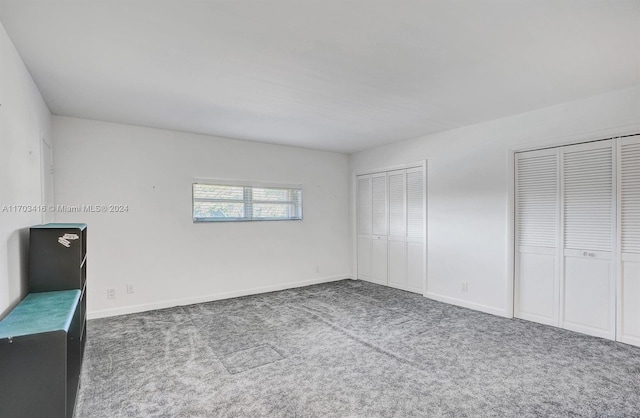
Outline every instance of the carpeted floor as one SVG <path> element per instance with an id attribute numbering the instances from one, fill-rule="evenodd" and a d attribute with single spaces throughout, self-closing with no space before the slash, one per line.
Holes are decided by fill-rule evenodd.
<path id="1" fill-rule="evenodd" d="M 380 417 L 447 416 L 451 417 L 604 416 L 640 416 L 640 349 L 634 347 L 529 322 L 505 319 L 432 301 L 417 295 L 360 281 L 344 281 L 260 295 L 89 321 L 88 341 L 75 417 Z"/>

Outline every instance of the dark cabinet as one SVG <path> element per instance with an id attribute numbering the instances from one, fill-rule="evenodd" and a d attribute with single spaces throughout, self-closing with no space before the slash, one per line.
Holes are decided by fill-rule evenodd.
<path id="1" fill-rule="evenodd" d="M 5 417 L 53 418 L 71 418 L 73 414 L 82 360 L 79 290 L 66 290 L 27 294 L 26 298 L 0 322 L 0 416 Z"/>
<path id="2" fill-rule="evenodd" d="M 81 346 L 83 354 L 86 340 L 86 279 L 87 259 L 86 255 L 87 233 L 87 224 L 65 223 L 50 223 L 36 226 L 30 228 L 28 274 L 28 288 L 31 293 L 77 289 L 81 291 L 80 302 Z"/>
<path id="3" fill-rule="evenodd" d="M 87 229 L 85 224 L 71 224 L 52 223 L 32 227 L 30 231 L 29 252 L 29 265 L 28 278 L 29 292 L 37 292 L 61 290 L 84 289 L 86 278 L 86 237 Z"/>
<path id="4" fill-rule="evenodd" d="M 71 418 L 74 410 L 86 340 L 86 277 L 87 259 L 86 254 L 87 226 L 83 224 L 50 223 L 30 228 L 28 272 L 28 295 L 0 323 L 0 417 Z"/>

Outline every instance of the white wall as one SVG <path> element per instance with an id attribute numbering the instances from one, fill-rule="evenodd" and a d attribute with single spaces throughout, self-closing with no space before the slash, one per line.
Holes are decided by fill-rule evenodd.
<path id="1" fill-rule="evenodd" d="M 41 223 L 42 215 L 37 212 L 13 212 L 10 205 L 38 205 L 42 204 L 40 149 L 41 137 L 50 142 L 50 112 L 3 26 L 0 23 L 0 318 L 26 294 L 26 270 L 28 242 L 28 227 Z"/>
<path id="2" fill-rule="evenodd" d="M 120 204 L 129 205 L 128 213 L 56 213 L 56 222 L 86 222 L 88 226 L 88 308 L 90 317 L 119 314 L 283 288 L 342 278 L 350 276 L 350 247 L 348 185 L 348 159 L 346 155 L 102 122 L 55 116 L 53 122 L 56 150 L 55 200 L 57 204 L 71 205 Z M 213 178 L 303 184 L 304 221 L 295 221 L 193 224 L 191 212 L 191 187 L 193 178 Z M 116 288 L 116 298 L 111 300 L 106 297 L 108 288 Z M 126 294 L 126 283 L 135 284 L 135 294 Z"/>
<path id="3" fill-rule="evenodd" d="M 512 316 L 513 176 L 513 151 L 555 144 L 562 144 L 609 137 L 615 135 L 640 132 L 640 86 L 632 89 L 612 92 L 584 100 L 563 104 L 507 118 L 414 139 L 350 155 L 350 169 L 352 173 L 422 159 L 428 159 L 428 297 L 479 310 L 505 316 Z M 460 286 L 461 281 L 468 281 L 468 292 L 462 292 Z"/>

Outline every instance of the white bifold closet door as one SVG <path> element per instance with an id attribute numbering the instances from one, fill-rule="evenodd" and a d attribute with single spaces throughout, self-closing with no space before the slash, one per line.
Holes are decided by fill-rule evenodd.
<path id="1" fill-rule="evenodd" d="M 407 246 L 406 233 L 407 229 L 406 180 L 406 170 L 396 170 L 388 173 L 389 183 L 389 260 L 389 286 L 405 289 L 407 284 Z"/>
<path id="2" fill-rule="evenodd" d="M 359 279 L 371 281 L 371 252 L 372 230 L 371 219 L 372 221 L 371 194 L 371 176 L 361 176 L 357 178 L 357 273 Z"/>
<path id="3" fill-rule="evenodd" d="M 405 289 L 413 292 L 422 293 L 426 291 L 425 273 L 426 247 L 425 224 L 426 218 L 425 201 L 424 172 L 422 167 L 406 169 L 407 233 L 406 232 L 407 248 L 407 280 Z"/>
<path id="4" fill-rule="evenodd" d="M 604 338 L 615 339 L 615 287 L 613 258 L 614 230 L 615 223 L 613 154 L 611 141 L 600 141 L 592 143 L 570 146 L 561 148 L 563 168 L 562 170 L 563 244 L 564 285 L 561 289 L 562 306 L 561 319 L 564 328 Z"/>
<path id="5" fill-rule="evenodd" d="M 424 202 L 425 198 L 425 186 L 424 171 L 422 167 L 412 168 L 379 173 L 357 177 L 357 244 L 358 278 L 376 283 L 414 292 L 421 293 L 425 292 L 425 265 L 426 261 L 425 228 L 426 211 Z"/>
<path id="6" fill-rule="evenodd" d="M 388 268 L 387 255 L 388 250 L 387 239 L 388 230 L 387 225 L 388 218 L 387 207 L 387 178 L 385 173 L 371 175 L 372 203 L 372 226 L 371 249 L 371 281 L 381 284 L 387 284 L 387 273 Z"/>
<path id="7" fill-rule="evenodd" d="M 618 340 L 623 342 L 640 346 L 640 135 L 618 139 L 618 214 L 618 235 L 620 239 L 620 279 L 619 290 L 620 294 L 618 310 Z"/>
<path id="8" fill-rule="evenodd" d="M 614 163 L 611 140 L 516 154 L 516 249 L 515 316 L 521 318 L 615 340 L 615 289 L 613 253 L 615 227 L 614 178 Z"/>
<path id="9" fill-rule="evenodd" d="M 516 272 L 514 309 L 516 317 L 545 324 L 559 326 L 559 217 L 560 203 L 559 149 L 548 149 L 516 154 L 516 260 L 515 264 Z"/>

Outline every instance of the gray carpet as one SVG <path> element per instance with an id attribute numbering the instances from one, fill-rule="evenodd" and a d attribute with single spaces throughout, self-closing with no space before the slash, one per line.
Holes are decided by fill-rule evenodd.
<path id="1" fill-rule="evenodd" d="M 377 417 L 448 416 L 452 417 L 603 416 L 640 416 L 640 349 L 630 346 L 520 320 L 505 319 L 432 301 L 417 295 L 364 282 L 349 280 L 247 297 L 89 321 L 88 341 L 75 417 Z"/>

